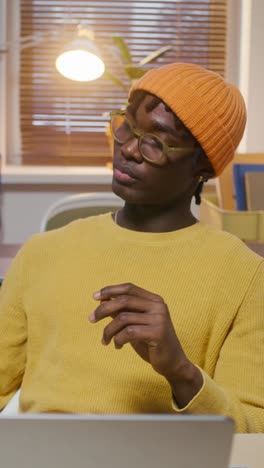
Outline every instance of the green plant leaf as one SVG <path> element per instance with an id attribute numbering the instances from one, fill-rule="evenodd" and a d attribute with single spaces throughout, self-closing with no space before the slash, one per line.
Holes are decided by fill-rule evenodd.
<path id="1" fill-rule="evenodd" d="M 172 46 L 165 46 L 155 51 L 151 54 L 140 61 L 138 65 L 141 66 L 150 63 L 158 58 L 162 56 L 168 51 L 172 49 Z"/>
<path id="2" fill-rule="evenodd" d="M 125 65 L 124 70 L 125 68 L 125 71 L 131 80 L 141 78 L 148 70 L 135 65 Z"/>
<path id="3" fill-rule="evenodd" d="M 112 38 L 116 46 L 117 46 L 121 53 L 121 57 L 124 63 L 127 64 L 132 63 L 132 60 L 131 55 L 128 48 L 123 39 L 119 36 L 112 36 Z"/>
<path id="4" fill-rule="evenodd" d="M 104 73 L 104 77 L 107 79 L 108 79 L 114 83 L 117 86 L 122 88 L 126 91 L 127 91 L 127 87 L 126 85 L 122 83 L 122 81 L 110 72 L 109 71 L 105 71 Z"/>

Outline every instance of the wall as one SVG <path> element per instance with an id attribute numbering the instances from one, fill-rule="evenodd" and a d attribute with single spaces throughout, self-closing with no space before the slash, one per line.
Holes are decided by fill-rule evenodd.
<path id="1" fill-rule="evenodd" d="M 264 63 L 263 56 L 264 34 L 263 20 L 264 16 L 264 0 L 252 0 L 246 2 L 247 10 L 251 5 L 250 20 L 244 32 L 249 38 L 249 46 L 248 57 L 246 65 L 241 72 L 241 79 L 243 82 L 243 73 L 247 78 L 247 97 L 248 121 L 245 138 L 245 145 L 246 151 L 253 152 L 264 152 L 263 127 L 264 90 Z M 243 55 L 243 47 L 241 52 Z"/>
<path id="2" fill-rule="evenodd" d="M 3 177 L 3 184 L 1 201 L 2 207 L 2 243 L 23 243 L 33 233 L 39 231 L 41 221 L 47 210 L 54 202 L 63 197 L 76 193 L 110 191 L 111 189 L 111 171 L 107 168 L 87 168 L 44 168 L 41 174 L 36 174 L 35 168 L 31 168 L 31 172 L 27 169 L 23 168 L 19 171 L 14 168 L 9 168 L 5 173 Z"/>

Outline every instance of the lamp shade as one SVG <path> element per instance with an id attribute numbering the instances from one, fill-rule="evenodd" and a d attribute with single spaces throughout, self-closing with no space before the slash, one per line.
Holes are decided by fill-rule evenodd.
<path id="1" fill-rule="evenodd" d="M 101 76 L 105 72 L 105 67 L 96 47 L 92 41 L 87 37 L 78 37 L 67 45 L 56 59 L 56 68 L 62 75 L 69 79 L 76 81 L 85 82 L 95 80 Z"/>

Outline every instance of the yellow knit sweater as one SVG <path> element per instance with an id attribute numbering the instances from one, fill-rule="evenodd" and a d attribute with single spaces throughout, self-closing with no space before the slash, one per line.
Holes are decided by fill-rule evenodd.
<path id="1" fill-rule="evenodd" d="M 141 233 L 122 228 L 114 224 L 110 213 L 73 222 L 64 228 L 33 236 L 20 251 L 11 266 L 0 292 L 0 409 L 4 407 L 21 385 L 20 407 L 23 412 L 129 413 L 169 413 L 177 411 L 196 414 L 220 414 L 232 416 L 239 432 L 264 432 L 264 264 L 262 258 L 253 253 L 237 238 L 200 224 L 174 232 L 164 233 Z M 203 370 L 204 386 L 187 407 L 180 410 L 172 404 L 170 387 L 164 378 L 156 373 L 149 364 L 142 360 L 129 345 L 117 351 L 112 343 L 106 347 L 101 344 L 103 330 L 109 320 L 92 324 L 86 319 L 98 304 L 91 295 L 103 286 L 131 282 L 162 296 L 168 305 L 176 332 L 189 359 Z"/>

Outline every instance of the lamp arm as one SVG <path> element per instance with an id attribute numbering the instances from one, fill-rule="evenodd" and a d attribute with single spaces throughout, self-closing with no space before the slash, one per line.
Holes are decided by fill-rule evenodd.
<path id="1" fill-rule="evenodd" d="M 18 39 L 19 40 L 14 41 L 10 41 L 0 45 L 0 54 L 8 53 L 9 49 L 16 49 L 21 50 L 32 47 L 44 42 L 48 42 L 55 41 L 61 38 L 69 36 L 70 33 L 64 33 L 53 31 L 49 31 L 42 33 L 33 35 L 23 36 Z"/>

